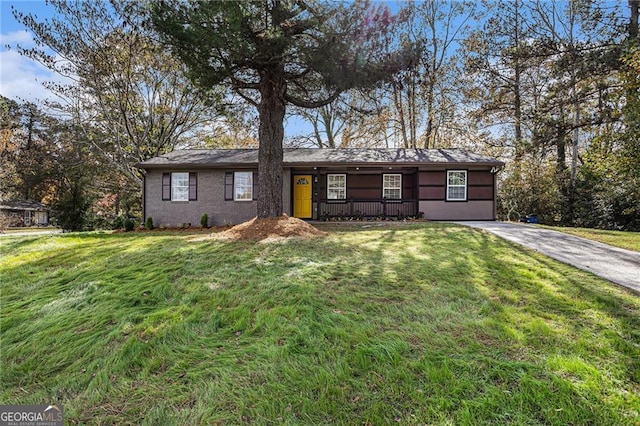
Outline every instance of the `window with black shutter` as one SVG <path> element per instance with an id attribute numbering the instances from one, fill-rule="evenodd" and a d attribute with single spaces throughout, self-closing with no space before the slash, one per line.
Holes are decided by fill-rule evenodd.
<path id="1" fill-rule="evenodd" d="M 179 173 L 167 173 L 162 173 L 162 200 L 167 201 L 197 201 L 197 173 L 193 172 L 187 174 L 183 172 Z"/>
<path id="2" fill-rule="evenodd" d="M 258 197 L 258 172 L 253 172 L 251 176 L 251 182 L 249 187 L 243 186 L 242 188 L 238 185 L 244 185 L 250 179 L 243 179 L 238 182 L 235 178 L 236 173 L 240 173 L 241 177 L 246 177 L 247 172 L 225 172 L 224 194 L 225 200 L 230 201 L 255 201 Z M 239 196 L 239 192 L 244 192 L 245 196 L 250 191 L 250 198 L 243 198 Z M 240 190 L 244 189 L 244 191 Z"/>

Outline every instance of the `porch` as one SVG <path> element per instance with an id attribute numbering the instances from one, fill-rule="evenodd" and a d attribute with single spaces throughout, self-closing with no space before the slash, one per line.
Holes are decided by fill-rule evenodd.
<path id="1" fill-rule="evenodd" d="M 329 220 L 337 218 L 342 219 L 354 219 L 359 220 L 376 218 L 387 219 L 391 218 L 396 219 L 402 219 L 412 217 L 417 218 L 419 214 L 418 209 L 418 199 L 362 199 L 350 198 L 341 200 L 327 199 L 320 199 L 318 202 L 318 220 Z"/>

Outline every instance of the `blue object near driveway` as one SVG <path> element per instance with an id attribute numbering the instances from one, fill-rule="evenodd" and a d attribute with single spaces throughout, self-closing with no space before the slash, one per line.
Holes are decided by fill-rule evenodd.
<path id="1" fill-rule="evenodd" d="M 538 216 L 534 214 L 530 214 L 530 215 L 521 216 L 520 218 L 520 222 L 525 223 L 530 223 L 535 224 L 539 223 Z"/>

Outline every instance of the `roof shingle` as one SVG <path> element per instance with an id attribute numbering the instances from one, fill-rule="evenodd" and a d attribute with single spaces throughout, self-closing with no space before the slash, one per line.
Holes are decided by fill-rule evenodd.
<path id="1" fill-rule="evenodd" d="M 27 200 L 10 200 L 8 201 L 0 201 L 0 209 L 5 210 L 19 210 L 42 211 L 46 211 L 50 209 L 43 204 L 39 202 Z"/>
<path id="2" fill-rule="evenodd" d="M 353 165 L 366 165 L 407 164 L 419 165 L 424 164 L 440 164 L 444 163 L 462 165 L 481 164 L 493 166 L 499 166 L 504 164 L 497 159 L 477 154 L 461 149 L 386 149 L 382 148 L 370 149 L 330 149 L 308 148 L 285 148 L 283 162 L 285 166 Z M 195 149 L 193 150 L 179 150 L 150 159 L 136 165 L 141 169 L 153 168 L 159 168 L 167 166 L 190 166 L 213 167 L 236 166 L 240 165 L 249 166 L 258 164 L 258 149 Z"/>

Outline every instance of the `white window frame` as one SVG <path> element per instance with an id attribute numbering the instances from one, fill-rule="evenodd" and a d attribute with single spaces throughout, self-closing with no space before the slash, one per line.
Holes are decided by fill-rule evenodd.
<path id="1" fill-rule="evenodd" d="M 468 175 L 467 170 L 447 170 L 447 171 L 446 201 L 467 201 L 467 197 L 468 191 L 467 189 L 468 185 Z M 455 174 L 461 174 L 464 178 L 464 184 L 457 183 L 453 184 L 451 182 L 452 176 Z M 451 193 L 450 189 L 457 189 L 462 188 L 463 190 L 462 197 L 457 193 L 454 197 Z"/>
<path id="2" fill-rule="evenodd" d="M 253 201 L 253 172 L 249 171 L 234 171 L 233 187 L 233 191 L 234 201 Z"/>
<path id="3" fill-rule="evenodd" d="M 347 191 L 346 179 L 346 174 L 327 174 L 327 200 L 342 200 L 346 199 Z M 342 178 L 342 184 L 338 186 L 335 182 L 331 182 L 332 178 L 338 178 L 338 177 Z M 339 197 L 341 191 L 343 196 Z"/>
<path id="4" fill-rule="evenodd" d="M 402 200 L 402 173 L 395 173 L 393 174 L 383 174 L 382 198 L 390 200 Z M 387 177 L 399 177 L 399 186 L 392 186 L 388 185 Z M 388 195 L 387 191 L 391 190 L 398 190 L 398 197 L 393 197 Z"/>
<path id="5" fill-rule="evenodd" d="M 189 201 L 189 172 L 172 172 L 171 175 L 171 201 Z"/>

